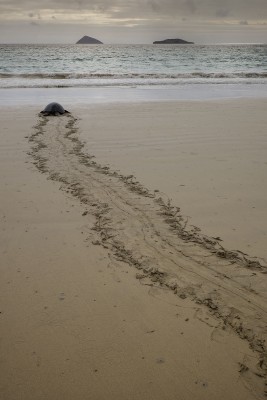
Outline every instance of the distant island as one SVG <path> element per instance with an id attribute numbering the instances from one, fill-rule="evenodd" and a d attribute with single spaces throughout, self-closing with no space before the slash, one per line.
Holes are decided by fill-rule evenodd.
<path id="1" fill-rule="evenodd" d="M 180 39 L 168 39 L 161 41 L 156 41 L 152 43 L 154 44 L 194 44 L 194 42 L 190 42 Z"/>
<path id="2" fill-rule="evenodd" d="M 75 43 L 78 44 L 103 44 L 102 42 L 92 37 L 87 36 L 83 36 L 80 40 Z"/>

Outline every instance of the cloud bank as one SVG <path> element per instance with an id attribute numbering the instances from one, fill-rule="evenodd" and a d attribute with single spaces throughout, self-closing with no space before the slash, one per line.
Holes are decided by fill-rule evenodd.
<path id="1" fill-rule="evenodd" d="M 102 15 L 104 19 L 107 17 L 111 19 L 139 19 L 156 20 L 160 18 L 167 19 L 182 17 L 207 20 L 225 19 L 242 21 L 249 20 L 255 21 L 260 20 L 267 19 L 267 0 L 169 0 L 82 0 L 23 0 L 0 0 L 0 10 L 1 20 L 5 19 L 14 20 L 26 18 L 33 18 L 34 15 L 40 15 L 46 17 L 54 12 L 56 14 L 64 14 L 70 18 L 73 13 L 81 19 L 87 15 L 98 18 Z"/>
<path id="2" fill-rule="evenodd" d="M 19 31 L 22 39 L 24 33 L 33 38 L 37 32 L 33 31 L 38 27 L 40 28 L 34 40 L 40 40 L 51 33 L 65 30 L 65 41 L 70 39 L 70 31 L 75 32 L 79 35 L 83 27 L 88 26 L 88 30 L 84 28 L 83 33 L 91 35 L 101 32 L 111 41 L 120 42 L 130 37 L 129 32 L 124 35 L 122 29 L 135 30 L 134 34 L 138 43 L 137 33 L 148 41 L 168 35 L 187 35 L 186 39 L 195 41 L 195 35 L 201 34 L 204 40 L 214 33 L 214 40 L 218 37 L 220 41 L 234 40 L 239 41 L 266 41 L 267 34 L 266 30 L 267 18 L 267 0 L 119 0 L 0 0 L 0 34 L 3 39 L 8 38 L 12 29 Z M 120 32 L 116 36 L 114 32 Z M 31 28 L 27 31 L 27 26 Z"/>

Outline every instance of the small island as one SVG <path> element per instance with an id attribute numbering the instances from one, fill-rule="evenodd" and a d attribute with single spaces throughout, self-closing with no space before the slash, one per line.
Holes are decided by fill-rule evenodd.
<path id="1" fill-rule="evenodd" d="M 103 44 L 102 42 L 92 37 L 88 36 L 83 36 L 80 40 L 75 43 L 78 44 Z"/>
<path id="2" fill-rule="evenodd" d="M 152 43 L 154 44 L 194 44 L 194 42 L 190 42 L 180 39 L 168 39 L 161 41 L 156 41 Z"/>

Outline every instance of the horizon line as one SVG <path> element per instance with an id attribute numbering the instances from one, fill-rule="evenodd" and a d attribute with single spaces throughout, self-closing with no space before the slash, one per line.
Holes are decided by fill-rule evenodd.
<path id="1" fill-rule="evenodd" d="M 120 43 L 116 42 L 112 43 L 81 44 L 74 42 L 76 43 L 70 43 L 72 42 L 67 43 L 47 42 L 40 42 L 36 43 L 32 42 L 11 42 L 9 43 L 5 42 L 1 43 L 0 41 L 0 45 L 66 45 L 91 46 L 115 45 L 154 45 L 154 43 L 153 42 L 145 43 Z M 210 42 L 202 43 L 197 43 L 193 42 L 195 43 L 185 43 L 179 44 L 171 43 L 167 44 L 161 43 L 165 46 L 167 45 L 176 46 L 184 46 L 191 45 L 189 46 L 195 45 L 199 46 L 204 45 L 267 45 L 267 42 L 214 42 L 208 43 Z"/>

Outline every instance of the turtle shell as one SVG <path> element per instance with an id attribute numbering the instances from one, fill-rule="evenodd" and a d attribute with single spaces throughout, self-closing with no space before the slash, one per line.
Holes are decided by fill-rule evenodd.
<path id="1" fill-rule="evenodd" d="M 41 113 L 47 114 L 48 115 L 52 115 L 63 114 L 68 111 L 63 108 L 59 103 L 53 102 L 47 105 Z"/>

